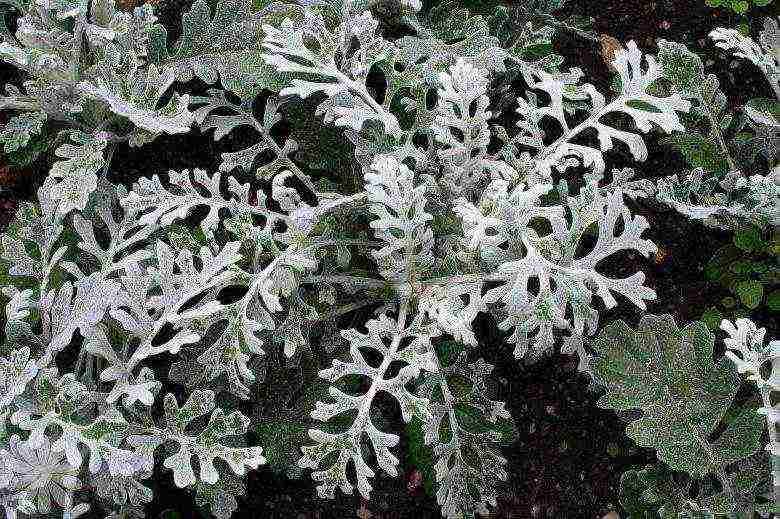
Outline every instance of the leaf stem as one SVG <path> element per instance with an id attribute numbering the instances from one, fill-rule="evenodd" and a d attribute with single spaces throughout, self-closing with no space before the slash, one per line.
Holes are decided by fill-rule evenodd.
<path id="1" fill-rule="evenodd" d="M 76 25 L 74 33 L 74 37 L 75 53 L 71 67 L 73 82 L 78 83 L 81 76 L 81 61 L 84 45 L 84 37 L 87 21 L 88 12 L 90 8 L 90 0 L 81 0 L 79 13 L 76 21 Z"/>
<path id="2" fill-rule="evenodd" d="M 771 389 L 766 383 L 758 389 L 762 399 L 763 407 L 767 410 L 766 417 L 766 422 L 769 438 L 767 449 L 770 456 L 770 472 L 775 502 L 780 502 L 780 456 L 774 455 L 773 452 L 780 452 L 780 435 L 778 431 L 777 425 L 772 418 L 769 412 L 773 407 L 771 401 Z M 776 358 L 772 360 L 772 371 L 780 372 L 780 358 Z"/>
<path id="3" fill-rule="evenodd" d="M 540 15 L 541 20 L 546 24 L 556 29 L 570 33 L 580 38 L 596 43 L 600 42 L 599 38 L 596 34 L 577 28 L 559 20 L 551 14 Z"/>
<path id="4" fill-rule="evenodd" d="M 437 368 L 438 380 L 438 384 L 441 389 L 444 404 L 447 408 L 447 412 L 449 421 L 449 426 L 452 436 L 452 440 L 455 444 L 455 449 L 460 450 L 460 439 L 457 433 L 459 427 L 455 411 L 455 400 L 449 387 L 444 370 L 435 348 L 431 347 L 433 357 Z M 441 432 L 436 430 L 437 436 Z"/>
<path id="5" fill-rule="evenodd" d="M 397 331 L 380 365 L 377 369 L 378 374 L 383 375 L 387 370 L 391 363 L 395 358 L 402 340 L 405 336 L 405 331 L 409 305 L 408 299 L 405 299 L 400 305 L 399 309 L 398 326 Z M 376 378 L 372 378 L 371 386 L 362 398 L 361 406 L 357 416 L 350 429 L 361 434 L 365 429 L 365 424 L 369 417 L 368 414 L 371 408 L 371 404 L 373 400 L 380 388 L 385 382 L 384 378 L 381 376 Z M 360 436 L 355 441 L 356 446 L 360 444 Z"/>
<path id="6" fill-rule="evenodd" d="M 710 134 L 715 137 L 718 146 L 725 155 L 729 168 L 729 172 L 734 172 L 738 170 L 728 148 L 719 124 L 711 110 L 709 105 L 699 93 L 699 100 L 707 116 L 710 127 Z"/>
<path id="7" fill-rule="evenodd" d="M 383 288 L 386 283 L 384 280 L 348 275 L 323 275 L 319 276 L 310 276 L 304 279 L 303 282 L 320 284 L 324 283 L 349 284 L 357 284 L 364 285 L 369 288 Z"/>
<path id="8" fill-rule="evenodd" d="M 321 315 L 316 319 L 311 321 L 312 323 L 323 322 L 360 309 L 369 306 L 382 302 L 384 300 L 380 298 L 370 298 L 360 301 L 359 301 L 342 306 L 335 309 L 330 312 Z"/>
<path id="9" fill-rule="evenodd" d="M 590 127 L 603 116 L 608 113 L 614 111 L 616 106 L 627 100 L 620 96 L 600 109 L 597 113 L 592 114 L 583 121 L 571 129 L 567 129 L 565 121 L 560 121 L 565 132 L 549 145 L 544 147 L 534 158 L 535 163 L 546 159 L 556 151 L 559 146 L 575 137 L 584 130 Z"/>
<path id="10" fill-rule="evenodd" d="M 351 90 L 355 92 L 380 118 L 385 128 L 389 133 L 396 134 L 401 131 L 396 118 L 373 98 L 362 85 L 353 80 L 339 70 L 334 66 L 326 72 L 332 75 Z"/>

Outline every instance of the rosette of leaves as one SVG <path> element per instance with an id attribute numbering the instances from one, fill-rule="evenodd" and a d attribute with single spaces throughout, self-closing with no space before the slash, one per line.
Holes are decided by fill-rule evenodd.
<path id="1" fill-rule="evenodd" d="M 443 149 L 437 156 L 446 170 L 448 169 L 459 176 L 449 175 L 453 179 L 440 186 L 432 186 L 433 190 L 440 189 L 446 204 L 447 192 L 440 187 L 445 187 L 453 191 L 452 186 L 457 187 L 463 180 L 464 172 L 469 183 L 482 188 L 487 180 L 487 171 L 502 177 L 513 184 L 503 187 L 496 185 L 496 193 L 490 190 L 490 198 L 500 191 L 512 187 L 515 191 L 512 196 L 516 196 L 524 200 L 531 206 L 538 204 L 536 200 L 550 190 L 548 186 L 536 186 L 528 193 L 524 193 L 526 185 L 516 184 L 518 175 L 510 166 L 485 154 L 485 119 L 489 116 L 484 112 L 485 82 L 482 77 L 488 73 L 488 69 L 481 69 L 470 59 L 464 59 L 435 77 L 441 82 L 445 96 L 437 111 L 437 118 L 433 121 L 427 117 L 420 103 L 416 101 L 412 105 L 417 113 L 414 125 L 408 130 L 401 130 L 405 135 L 405 139 L 400 143 L 393 144 L 392 138 L 379 145 L 366 140 L 363 135 L 355 136 L 365 121 L 361 120 L 360 124 L 350 128 L 358 148 L 356 152 L 366 170 L 376 167 L 377 163 L 385 160 L 382 153 L 396 157 L 397 162 L 413 158 L 416 169 L 437 168 L 436 163 L 425 164 L 431 160 L 409 143 L 423 124 L 431 126 L 434 121 L 437 139 Z M 516 323 L 522 325 L 517 328 L 518 355 L 522 355 L 526 348 L 526 337 L 530 334 L 536 336 L 535 329 L 539 328 L 540 344 L 549 349 L 553 342 L 552 331 L 553 327 L 573 329 L 575 337 L 580 337 L 584 328 L 590 330 L 594 315 L 591 311 L 586 317 L 584 307 L 576 312 L 575 324 L 569 326 L 557 317 L 572 300 L 578 308 L 591 291 L 584 286 L 577 285 L 577 289 L 566 294 L 549 294 L 545 292 L 533 298 L 533 302 L 517 302 L 513 299 L 517 292 L 500 290 L 492 291 L 493 297 L 499 297 L 503 293 L 506 297 L 501 299 L 502 303 L 507 303 L 514 313 L 515 309 L 518 313 L 503 324 L 507 329 L 515 327 Z M 479 288 L 484 281 L 497 281 L 482 273 L 475 273 L 475 282 L 444 289 L 443 284 L 448 279 L 424 281 L 423 285 L 435 285 L 433 289 L 425 290 L 427 313 L 435 317 L 443 328 L 473 343 L 469 329 L 471 320 L 486 304 L 478 294 Z M 639 67 L 626 68 L 626 86 L 623 97 L 611 103 L 605 113 L 612 110 L 627 111 L 639 121 L 642 128 L 649 129 L 651 120 L 668 129 L 677 124 L 674 98 L 665 99 L 657 98 L 654 102 L 665 107 L 659 112 L 637 110 L 629 106 L 630 99 L 648 99 L 652 97 L 641 92 L 648 84 L 655 80 L 658 72 L 651 58 L 646 72 Z M 642 283 L 640 277 L 634 277 L 625 283 L 601 281 L 600 297 L 604 297 L 608 304 L 612 304 L 612 298 L 608 293 L 607 285 L 613 285 L 616 290 L 626 293 L 631 292 L 630 299 L 641 306 L 641 300 L 652 297 L 650 292 L 633 286 L 637 283 Z M 610 223 L 621 214 L 619 197 L 616 193 L 609 201 L 598 196 L 594 199 L 589 198 L 592 192 L 589 188 L 577 202 L 572 200 L 573 205 L 581 203 L 589 207 L 591 203 L 597 204 L 608 203 L 613 210 L 609 210 L 610 216 L 603 221 L 605 231 L 609 232 Z M 641 159 L 643 145 L 639 137 L 617 130 L 611 130 L 597 122 L 603 112 L 600 112 L 578 129 L 584 130 L 587 125 L 594 124 L 602 131 L 605 143 L 609 134 L 619 139 L 628 139 Z M 638 236 L 637 231 L 641 234 L 641 218 L 630 223 L 631 231 L 624 237 L 628 240 L 624 245 L 628 247 L 635 247 L 644 252 L 648 250 L 649 245 L 641 240 L 635 244 L 627 242 Z M 311 51 L 299 48 L 293 52 L 291 43 L 286 44 L 285 50 L 280 47 L 281 43 L 273 42 L 272 46 L 275 53 L 271 58 L 274 62 L 283 58 L 273 56 L 287 55 L 291 57 L 296 53 L 301 55 Z M 306 59 L 311 64 L 308 69 L 312 74 L 330 58 L 310 56 Z M 641 53 L 633 47 L 623 58 L 625 67 L 637 60 L 641 60 Z M 471 228 L 471 214 L 477 211 L 465 206 L 461 209 L 458 200 L 457 211 Z M 305 82 L 306 88 L 326 88 L 343 89 L 332 82 Z M 473 250 L 482 245 L 480 238 L 482 231 L 478 229 L 474 237 L 467 240 L 469 244 L 468 248 Z M 554 147 L 562 158 L 568 155 L 568 144 L 561 141 Z M 580 225 L 586 227 L 595 222 L 587 215 L 581 220 L 573 223 L 578 229 Z M 427 257 L 430 243 L 425 238 L 419 242 L 422 247 L 418 250 Z M 554 311 L 541 311 L 537 316 L 529 317 L 536 309 L 538 304 L 547 309 L 551 305 L 556 307 Z M 472 117 L 468 106 L 476 100 L 481 106 Z M 548 166 L 544 154 L 535 162 L 541 166 L 537 169 L 544 169 Z M 391 189 L 408 189 L 405 184 L 411 179 L 404 173 L 404 183 Z M 426 275 L 423 268 L 421 272 L 407 280 L 413 283 L 412 290 L 418 280 L 412 278 Z M 548 210 L 540 209 L 540 214 L 557 214 L 557 208 Z M 522 227 L 527 220 L 525 216 L 519 216 L 517 226 Z M 548 241 L 558 240 L 553 235 L 543 239 L 545 249 Z M 281 70 L 287 70 L 289 59 L 285 58 L 285 62 L 280 64 Z M 464 129 L 468 130 L 469 136 L 465 141 L 460 138 Z M 506 215 L 509 220 L 506 225 L 511 228 L 514 216 Z M 414 262 L 420 261 L 417 251 L 410 260 Z M 392 80 L 388 86 L 388 92 L 392 91 L 396 83 Z M 394 115 L 389 113 L 379 116 L 380 121 Z M 401 252 L 402 241 L 392 247 Z M 485 272 L 491 267 L 496 267 L 487 260 Z M 598 154 L 600 163 L 604 163 L 599 152 L 593 150 L 592 154 Z M 487 220 L 479 225 L 494 225 Z M 682 110 L 687 106 L 682 102 L 678 105 Z M 404 171 L 407 166 L 403 164 L 398 171 Z M 374 174 L 365 171 L 367 179 Z M 528 220 L 534 210 L 529 208 Z M 415 234 L 415 240 L 422 238 L 420 234 Z M 313 13 L 312 24 L 318 18 Z M 398 272 L 407 267 L 399 265 Z M 540 113 L 553 109 L 539 109 Z M 617 237 L 611 238 L 605 235 L 604 239 L 611 240 Z M 373 110 L 386 108 L 373 106 Z M 514 277 L 507 272 L 507 279 Z M 349 84 L 350 88 L 356 88 L 354 84 Z M 424 176 L 429 183 L 425 175 L 420 175 L 421 182 Z M 584 271 L 576 271 L 584 276 Z M 562 81 L 558 86 L 564 88 Z M 635 287 L 640 290 L 634 294 Z M 555 86 L 552 80 L 550 88 Z M 304 83 L 297 83 L 302 88 Z M 534 256 L 529 261 L 536 261 Z M 389 101 L 386 97 L 384 105 Z M 559 228 L 556 220 L 555 228 Z M 315 61 L 321 64 L 315 66 Z M 464 304 L 464 298 L 469 302 Z M 576 338 L 572 344 L 576 345 Z"/>
<path id="2" fill-rule="evenodd" d="M 32 448 L 20 440 L 19 436 L 15 435 L 11 437 L 8 450 L 0 451 L 0 456 L 3 460 L 2 466 L 5 472 L 3 478 L 6 480 L 3 485 L 7 493 L 16 494 L 18 507 L 24 512 L 30 514 L 43 514 L 51 512 L 52 504 L 66 507 L 70 499 L 70 493 L 80 485 L 76 468 L 69 463 L 61 452 L 53 451 L 48 440 L 44 440 L 38 448 Z M 24 496 L 26 489 L 31 489 L 29 498 Z M 6 514 L 15 513 L 6 507 Z"/>
<path id="3" fill-rule="evenodd" d="M 552 350 L 563 336 L 563 351 L 583 350 L 584 337 L 596 333 L 600 307 L 616 307 L 619 294 L 639 309 L 656 296 L 639 271 L 622 278 L 605 275 L 602 265 L 620 250 L 651 254 L 656 246 L 642 237 L 648 222 L 630 211 L 624 200 L 638 189 L 624 170 L 602 186 L 606 152 L 620 140 L 640 162 L 648 153 L 640 132 L 681 129 L 678 113 L 689 107 L 681 95 L 658 93 L 659 65 L 631 42 L 616 54 L 615 67 L 621 77 L 619 92 L 609 101 L 581 80 L 581 71 L 543 70 L 502 49 L 484 19 L 437 10 L 416 17 L 418 2 L 403 2 L 409 36 L 386 38 L 363 2 L 305 2 L 264 4 L 255 11 L 245 1 L 221 0 L 212 9 L 200 0 L 184 15 L 182 37 L 171 47 L 146 8 L 123 14 L 104 2 L 23 5 L 17 36 L 0 46 L 4 57 L 30 69 L 32 80 L 3 99 L 3 105 L 25 114 L 4 135 L 14 148 L 50 128 L 65 130 L 71 142 L 59 144 L 51 175 L 0 239 L 7 321 L 2 351 L 2 425 L 33 451 L 48 445 L 55 456 L 116 495 L 96 494 L 116 514 L 128 514 L 149 497 L 142 484 L 157 463 L 171 470 L 174 484 L 193 490 L 197 502 L 222 519 L 235 510 L 245 474 L 267 460 L 254 440 L 280 442 L 267 461 L 282 471 L 303 439 L 298 468 L 311 468 L 321 496 L 357 489 L 368 498 L 375 469 L 397 474 L 396 437 L 376 397 L 382 391 L 398 404 L 404 422 L 419 421 L 433 453 L 437 496 L 444 514 L 453 518 L 486 510 L 495 502 L 497 483 L 507 476 L 499 449 L 508 417 L 503 404 L 488 397 L 490 367 L 466 349 L 453 360 L 432 342 L 444 333 L 471 349 L 479 345 L 472 325 L 479 312 L 494 312 L 519 356 Z M 137 146 L 163 133 L 187 132 L 193 121 L 219 141 L 238 128 L 257 134 L 248 145 L 223 152 L 218 170 L 154 171 L 128 189 L 106 181 L 112 146 L 126 140 Z M 297 161 L 295 135 L 286 135 L 282 102 L 297 102 L 310 96 L 320 115 L 353 143 L 344 172 L 315 181 Z M 519 67 L 529 87 L 519 97 L 520 124 L 512 128 L 490 127 L 490 85 L 509 60 Z M 290 384 L 306 394 L 268 406 L 270 381 L 298 363 L 305 372 Z M 581 163 L 592 169 L 579 190 L 553 184 L 553 175 Z M 178 82 L 197 78 L 212 88 L 191 98 L 169 90 Z M 321 355 L 336 356 L 318 375 L 324 382 L 309 385 Z M 69 515 L 78 511 L 69 491 L 54 501 Z M 283 94 L 259 105 L 255 95 L 262 85 Z M 610 123 L 615 112 L 630 117 L 637 129 Z M 562 133 L 546 135 L 538 125 L 544 119 Z M 16 496 L 24 503 L 34 498 L 27 487 Z M 505 145 L 495 152 L 490 144 L 495 134 Z M 313 339 L 318 323 L 326 327 L 319 341 Z M 581 141 L 594 130 L 598 144 Z M 164 385 L 181 382 L 175 395 Z M 342 315 L 353 322 L 338 329 Z"/>
<path id="4" fill-rule="evenodd" d="M 703 322 L 693 322 L 680 330 L 670 315 L 657 316 L 645 315 L 635 331 L 621 320 L 606 326 L 592 344 L 596 354 L 591 364 L 594 374 L 605 386 L 606 393 L 599 401 L 599 406 L 616 410 L 638 409 L 642 415 L 627 426 L 626 432 L 638 445 L 655 449 L 659 459 L 673 470 L 685 472 L 695 479 L 715 478 L 719 485 L 712 494 L 698 499 L 700 505 L 717 514 L 744 513 L 755 509 L 756 497 L 752 492 L 742 493 L 741 471 L 733 472 L 734 464 L 751 456 L 758 450 L 763 427 L 761 417 L 749 406 L 740 409 L 723 430 L 719 426 L 729 410 L 739 386 L 739 376 L 727 358 L 722 358 L 716 362 L 713 358 L 714 337 Z M 754 492 L 757 484 L 747 485 Z"/>
<path id="5" fill-rule="evenodd" d="M 729 291 L 731 295 L 724 298 L 715 306 L 710 307 L 702 317 L 712 330 L 717 330 L 724 316 L 742 317 L 759 308 L 765 308 L 772 312 L 780 310 L 780 278 L 778 272 L 780 257 L 780 246 L 776 239 L 765 240 L 760 229 L 753 227 L 743 228 L 735 232 L 731 243 L 718 249 L 705 267 L 704 273 L 709 280 L 718 284 Z"/>

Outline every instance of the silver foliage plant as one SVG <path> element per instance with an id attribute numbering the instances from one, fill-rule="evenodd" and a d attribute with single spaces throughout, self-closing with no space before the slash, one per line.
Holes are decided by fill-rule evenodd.
<path id="1" fill-rule="evenodd" d="M 459 406 L 466 405 L 491 423 L 511 418 L 502 403 L 490 399 L 485 388 L 492 366 L 466 352 L 445 365 L 434 345 L 444 335 L 478 350 L 473 322 L 479 312 L 494 312 L 519 358 L 549 352 L 560 339 L 563 352 L 583 352 L 584 340 L 597 331 L 599 310 L 623 303 L 643 310 L 656 296 L 639 271 L 621 279 L 602 272 L 602 262 L 625 250 L 651 255 L 656 246 L 642 236 L 649 224 L 624 203 L 650 189 L 629 170 L 612 170 L 610 182 L 603 182 L 610 150 L 618 143 L 639 163 L 648 157 L 644 133 L 685 131 L 678 115 L 691 109 L 690 95 L 655 89 L 665 72 L 656 59 L 629 41 L 611 63 L 620 78 L 618 91 L 608 96 L 584 81 L 581 69 L 559 70 L 550 60 L 524 61 L 514 49 L 502 48 L 481 17 L 468 18 L 458 27 L 424 16 L 417 1 L 401 2 L 401 15 L 415 35 L 386 39 L 367 6 L 358 2 L 265 3 L 261 9 L 244 0 L 196 1 L 182 17 L 182 37 L 171 45 L 149 6 L 123 13 L 109 0 L 21 0 L 8 3 L 20 13 L 15 33 L 5 28 L 0 56 L 26 73 L 22 87 L 8 86 L 0 106 L 14 114 L 0 133 L 6 151 L 18 150 L 46 128 L 60 132 L 55 161 L 34 203 L 24 203 L 1 240 L 6 304 L 0 375 L 0 500 L 8 518 L 59 511 L 69 519 L 85 513 L 89 505 L 75 498 L 75 491 L 89 484 L 115 517 L 137 515 L 153 497 L 146 483 L 157 463 L 171 472 L 176 486 L 189 488 L 220 518 L 232 515 L 242 483 L 226 483 L 265 463 L 262 446 L 245 444 L 252 419 L 235 409 L 237 401 L 252 401 L 263 358 L 278 347 L 291 361 L 312 348 L 309 329 L 369 305 L 375 312 L 367 321 L 330 339 L 348 348 L 318 375 L 331 383 L 329 397 L 310 412 L 315 426 L 297 464 L 311 470 L 320 496 L 333 497 L 336 489 L 370 498 L 375 469 L 398 475 L 397 435 L 386 431 L 374 398 L 382 391 L 397 400 L 404 421 L 419 420 L 436 457 L 437 496 L 444 517 L 463 517 L 496 505 L 496 484 L 508 477 L 495 433 L 470 431 Z M 139 179 L 129 190 L 106 180 L 115 145 L 140 147 L 165 134 L 186 133 L 196 127 L 220 140 L 242 126 L 255 130 L 257 142 L 239 151 L 223 153 L 218 171 L 184 170 Z M 322 121 L 343 131 L 353 145 L 359 189 L 341 191 L 313 178 L 294 158 L 299 143 L 274 133 L 290 98 L 314 98 Z M 519 73 L 527 88 L 515 97 L 515 124 L 499 126 L 488 95 L 491 80 L 510 69 Z M 187 394 L 164 393 L 160 361 L 174 357 L 170 379 L 189 381 Z M 202 95 L 176 94 L 177 85 L 195 79 L 212 87 Z M 575 166 L 589 171 L 577 189 L 558 178 Z M 455 375 L 472 381 L 467 397 L 450 386 Z M 352 376 L 364 380 L 360 391 L 345 392 L 339 383 Z M 380 95 L 368 78 L 381 73 L 386 89 Z M 257 182 L 240 183 L 241 173 L 255 175 Z M 278 93 L 259 103 L 263 90 Z M 616 113 L 632 124 L 616 124 Z"/>
<path id="2" fill-rule="evenodd" d="M 739 59 L 748 61 L 762 73 L 774 94 L 774 99 L 754 98 L 744 105 L 738 114 L 727 111 L 727 99 L 720 89 L 717 77 L 713 74 L 705 74 L 702 60 L 682 44 L 659 40 L 659 59 L 665 74 L 671 81 L 673 90 L 693 103 L 692 114 L 708 122 L 710 135 L 708 139 L 714 142 L 714 153 L 704 150 L 707 140 L 679 144 L 686 156 L 697 155 L 696 168 L 688 172 L 671 175 L 656 181 L 655 185 L 645 186 L 644 196 L 652 196 L 688 217 L 713 227 L 733 229 L 750 222 L 760 226 L 780 224 L 780 89 L 780 20 L 767 18 L 757 42 L 734 29 L 716 28 L 709 35 L 717 48 L 730 52 Z M 736 124 L 751 131 L 739 133 L 741 162 L 750 164 L 759 154 L 767 161 L 769 168 L 767 173 L 742 171 L 725 141 L 725 133 L 735 120 L 742 120 Z M 726 166 L 723 173 L 708 173 L 704 166 L 712 164 L 713 159 L 721 159 Z"/>
<path id="3" fill-rule="evenodd" d="M 753 382 L 760 396 L 762 405 L 757 412 L 764 416 L 768 433 L 768 442 L 765 448 L 770 457 L 770 472 L 775 504 L 780 500 L 780 429 L 780 404 L 772 402 L 780 388 L 780 340 L 771 340 L 765 345 L 766 329 L 757 327 L 751 319 L 740 318 L 733 322 L 724 319 L 721 324 L 721 328 L 729 336 L 724 340 L 727 348 L 726 355 L 734 364 L 738 372 Z M 762 368 L 769 366 L 769 376 L 765 378 Z"/>

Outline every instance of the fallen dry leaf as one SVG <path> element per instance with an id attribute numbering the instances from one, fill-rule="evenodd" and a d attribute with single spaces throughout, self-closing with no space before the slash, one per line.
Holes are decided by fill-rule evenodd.
<path id="1" fill-rule="evenodd" d="M 615 53 L 619 50 L 623 48 L 621 42 L 615 38 L 606 34 L 600 34 L 599 39 L 601 48 L 600 53 L 610 69 L 614 69 L 612 63 L 615 57 Z"/>

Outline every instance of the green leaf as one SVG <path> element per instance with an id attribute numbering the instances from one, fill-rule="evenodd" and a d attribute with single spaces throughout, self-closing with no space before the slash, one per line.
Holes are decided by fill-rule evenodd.
<path id="1" fill-rule="evenodd" d="M 728 268 L 733 262 L 739 260 L 742 256 L 742 252 L 732 245 L 727 245 L 718 249 L 709 261 L 705 267 L 705 275 L 709 280 L 718 282 L 722 284 L 724 278 L 727 274 Z"/>
<path id="2" fill-rule="evenodd" d="M 759 306 L 763 297 L 763 286 L 758 281 L 752 280 L 747 280 L 736 283 L 735 291 L 743 305 L 752 310 Z"/>
<path id="3" fill-rule="evenodd" d="M 766 245 L 761 236 L 761 233 L 759 228 L 755 226 L 751 226 L 751 227 L 739 229 L 734 235 L 733 241 L 735 246 L 744 251 L 751 252 L 762 248 Z"/>
<path id="4" fill-rule="evenodd" d="M 522 49 L 521 54 L 522 59 L 529 61 L 535 61 L 545 57 L 554 53 L 554 46 L 550 43 L 540 43 L 527 46 Z"/>
<path id="5" fill-rule="evenodd" d="M 7 165 L 13 170 L 22 170 L 28 167 L 37 160 L 40 155 L 48 151 L 55 141 L 54 137 L 43 134 L 36 137 L 32 137 L 27 146 L 10 153 L 6 154 L 4 159 Z"/>
<path id="6" fill-rule="evenodd" d="M 739 275 L 747 275 L 753 272 L 752 263 L 748 261 L 736 261 L 729 266 L 729 271 L 733 273 Z"/>
<path id="7" fill-rule="evenodd" d="M 623 473 L 620 480 L 620 493 L 619 500 L 622 507 L 628 515 L 626 519 L 645 519 L 649 513 L 657 512 L 657 507 L 643 500 L 642 495 L 646 487 L 640 476 L 640 471 L 636 470 L 630 470 Z"/>
<path id="8" fill-rule="evenodd" d="M 750 119 L 759 124 L 773 128 L 780 128 L 780 101 L 763 98 L 755 98 L 748 101 L 744 107 L 744 112 Z"/>
<path id="9" fill-rule="evenodd" d="M 724 492 L 719 492 L 719 493 L 703 498 L 700 503 L 701 507 L 705 509 L 709 514 L 726 515 L 731 512 L 733 508 L 733 503 Z"/>
<path id="10" fill-rule="evenodd" d="M 739 385 L 739 379 L 733 365 L 723 357 L 716 364 L 713 360 L 713 335 L 703 322 L 693 322 L 680 330 L 670 315 L 647 315 L 641 321 L 637 330 L 632 330 L 622 320 L 605 327 L 593 343 L 596 356 L 591 363 L 593 370 L 606 387 L 606 395 L 599 400 L 599 406 L 618 410 L 639 409 L 643 415 L 629 424 L 626 432 L 638 445 L 657 449 L 659 458 L 675 470 L 684 471 L 698 478 L 710 473 L 717 460 L 704 446 L 729 407 Z"/>
<path id="11" fill-rule="evenodd" d="M 773 311 L 780 311 L 780 288 L 771 292 L 767 295 L 766 302 L 768 308 Z"/>
<path id="12" fill-rule="evenodd" d="M 425 444 L 425 435 L 422 422 L 419 418 L 415 417 L 406 425 L 406 433 L 409 444 L 407 451 L 407 461 L 410 466 L 415 468 L 421 475 L 423 488 L 426 494 L 431 497 L 435 498 L 436 494 L 436 481 L 434 469 L 435 461 L 433 448 Z"/>
<path id="13" fill-rule="evenodd" d="M 306 423 L 287 419 L 272 419 L 259 423 L 254 430 L 260 439 L 258 443 L 264 446 L 263 454 L 269 467 L 277 473 L 283 473 L 290 467 L 295 465 L 300 454 L 300 448 L 308 439 Z"/>
<path id="14" fill-rule="evenodd" d="M 658 61 L 662 68 L 664 77 L 670 81 L 676 90 L 686 96 L 697 97 L 704 80 L 703 64 L 700 57 L 691 51 L 684 45 L 659 39 L 658 44 Z"/>
<path id="15" fill-rule="evenodd" d="M 197 482 L 194 487 L 195 493 L 195 501 L 198 506 L 210 510 L 212 516 L 216 519 L 230 519 L 238 507 L 237 496 L 242 496 L 246 495 L 246 486 L 242 479 L 230 473 L 226 473 L 214 484 L 210 484 L 201 482 Z"/>
<path id="16" fill-rule="evenodd" d="M 702 315 L 701 319 L 707 326 L 713 332 L 718 330 L 722 321 L 724 317 L 722 313 L 717 308 L 713 306 L 708 308 Z"/>
<path id="17" fill-rule="evenodd" d="M 676 481 L 671 471 L 665 465 L 658 463 L 639 469 L 632 469 L 625 472 L 621 475 L 619 500 L 620 504 L 628 515 L 625 519 L 648 519 L 658 514 L 662 517 L 667 517 L 677 519 L 682 511 L 688 491 L 687 486 Z"/>
<path id="18" fill-rule="evenodd" d="M 161 67 L 173 67 L 178 81 L 186 82 L 196 77 L 208 84 L 213 84 L 220 80 L 223 87 L 242 97 L 253 97 L 263 88 L 279 91 L 288 81 L 289 75 L 277 73 L 261 59 L 262 18 L 252 11 L 251 0 L 221 0 L 217 2 L 213 16 L 206 0 L 196 0 L 190 9 L 182 15 L 182 35 L 176 44 L 174 53 L 169 53 L 166 47 L 167 33 L 163 27 L 156 25 L 151 33 L 153 51 L 151 60 Z"/>
<path id="19" fill-rule="evenodd" d="M 746 458 L 756 452 L 760 446 L 760 438 L 763 431 L 763 416 L 757 413 L 757 409 L 749 407 L 743 409 L 729 425 L 726 430 L 717 440 L 712 443 L 711 448 L 717 459 L 716 463 L 721 466 Z"/>
<path id="20" fill-rule="evenodd" d="M 22 149 L 29 143 L 32 136 L 40 134 L 47 117 L 44 112 L 30 112 L 17 115 L 11 118 L 5 125 L 0 132 L 0 141 L 4 146 L 4 152 L 7 154 Z"/>
<path id="21" fill-rule="evenodd" d="M 688 134 L 678 133 L 662 140 L 660 143 L 670 145 L 681 154 L 692 167 L 700 167 L 711 173 L 725 173 L 728 169 L 728 164 L 726 158 L 720 151 L 715 143 L 708 139 L 698 134 Z"/>
<path id="22" fill-rule="evenodd" d="M 757 507 L 755 511 L 767 514 L 780 514 L 780 504 L 766 503 Z"/>

